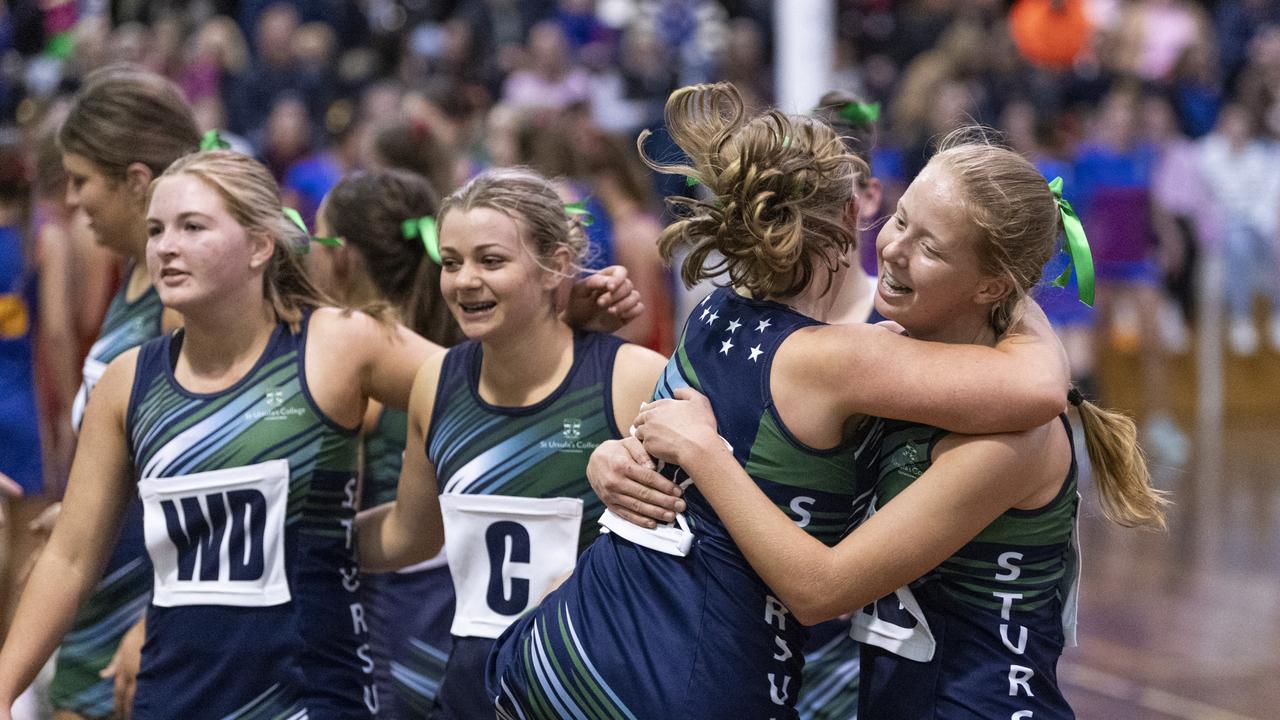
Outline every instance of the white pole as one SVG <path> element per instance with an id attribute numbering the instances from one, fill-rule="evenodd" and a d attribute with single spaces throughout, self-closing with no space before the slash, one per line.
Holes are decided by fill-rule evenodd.
<path id="1" fill-rule="evenodd" d="M 807 113 L 815 106 L 822 94 L 829 90 L 833 68 L 836 24 L 835 0 L 774 0 L 775 53 L 775 92 L 777 106 L 786 113 Z"/>

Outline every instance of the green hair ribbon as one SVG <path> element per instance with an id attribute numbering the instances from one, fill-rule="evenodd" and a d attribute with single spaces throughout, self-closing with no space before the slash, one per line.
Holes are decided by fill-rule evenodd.
<path id="1" fill-rule="evenodd" d="M 856 102 L 845 103 L 838 112 L 839 117 L 852 124 L 873 124 L 880 118 L 882 105 L 878 102 L 868 103 Z"/>
<path id="2" fill-rule="evenodd" d="M 564 205 L 564 212 L 571 217 L 576 217 L 583 227 L 590 227 L 594 222 L 594 217 L 586 208 L 586 200 L 580 200 L 576 202 Z"/>
<path id="3" fill-rule="evenodd" d="M 1095 278 L 1093 261 L 1083 225 L 1070 204 L 1062 195 L 1063 179 L 1057 176 L 1049 185 L 1060 213 L 1069 256 L 1068 266 L 1051 284 L 1056 287 L 1066 287 L 1073 267 L 1077 278 L 1079 300 L 1088 306 L 1093 307 L 1095 293 Z"/>
<path id="4" fill-rule="evenodd" d="M 202 136 L 199 147 L 200 151 L 204 152 L 218 150 L 225 150 L 231 148 L 231 144 L 223 139 L 217 129 L 211 129 Z"/>
<path id="5" fill-rule="evenodd" d="M 310 242 L 316 242 L 327 247 L 335 248 L 340 247 L 344 244 L 342 239 L 337 237 L 318 237 L 312 236 L 306 226 L 305 222 L 296 209 L 288 207 L 283 207 L 282 212 L 289 220 L 303 232 L 307 239 L 306 243 L 298 247 L 298 251 L 303 254 L 309 253 L 310 249 Z"/>
<path id="6" fill-rule="evenodd" d="M 403 237 L 407 239 L 420 239 L 429 258 L 438 265 L 442 263 L 439 244 L 438 226 L 436 220 L 429 216 L 417 217 L 404 220 L 401 225 Z"/>
<path id="7" fill-rule="evenodd" d="M 686 176 L 685 181 L 686 187 L 693 187 L 699 184 L 699 180 L 692 176 Z"/>

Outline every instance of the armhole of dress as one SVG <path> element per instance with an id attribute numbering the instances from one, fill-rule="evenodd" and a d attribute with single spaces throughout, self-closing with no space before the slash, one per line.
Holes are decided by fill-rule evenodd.
<path id="1" fill-rule="evenodd" d="M 313 397 L 309 385 L 306 370 L 306 362 L 309 333 L 309 325 L 314 313 L 314 309 L 304 309 L 299 331 L 295 336 L 286 326 L 282 331 L 291 335 L 296 353 L 296 370 L 301 392 L 308 406 L 318 419 L 328 427 L 342 435 L 349 437 L 354 437 L 360 433 L 364 419 L 353 428 L 349 428 L 342 425 L 323 411 Z"/>
<path id="2" fill-rule="evenodd" d="M 468 342 L 446 349 L 446 354 L 441 364 L 440 372 L 436 382 L 435 396 L 433 402 L 430 422 L 424 440 L 424 453 L 429 461 L 434 465 L 436 460 L 432 456 L 431 449 L 448 392 L 449 384 L 445 382 L 456 364 L 465 361 L 465 353 L 463 348 L 471 347 Z M 466 367 L 462 367 L 463 381 L 470 385 L 470 377 Z M 408 422 L 413 422 L 411 416 Z"/>
<path id="3" fill-rule="evenodd" d="M 134 440 L 135 421 L 137 406 L 142 400 L 142 396 L 145 390 L 147 370 L 157 356 L 167 362 L 172 334 L 168 334 L 142 345 L 135 357 L 134 375 L 126 408 L 125 425 L 124 431 L 128 457 L 131 465 L 136 469 L 137 463 Z"/>
<path id="4" fill-rule="evenodd" d="M 624 437 L 622 431 L 618 426 L 614 407 L 613 388 L 616 369 L 617 357 L 622 347 L 629 343 L 608 335 L 610 348 L 606 351 L 603 365 L 607 368 L 604 377 L 604 409 L 608 426 L 614 440 Z"/>
<path id="5" fill-rule="evenodd" d="M 845 439 L 832 448 L 816 448 L 802 442 L 796 437 L 778 411 L 772 395 L 771 382 L 772 365 L 777 353 L 790 336 L 799 330 L 822 325 L 816 321 L 810 324 L 796 324 L 780 336 L 767 352 L 768 357 L 762 370 L 760 390 L 762 408 L 773 420 L 787 442 L 800 451 L 821 457 L 832 456 L 857 445 L 857 440 L 851 438 Z"/>

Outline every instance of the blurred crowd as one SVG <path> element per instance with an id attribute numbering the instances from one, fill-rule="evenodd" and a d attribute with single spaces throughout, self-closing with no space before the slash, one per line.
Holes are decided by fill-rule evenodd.
<path id="1" fill-rule="evenodd" d="M 218 128 L 233 147 L 263 159 L 308 223 L 336 179 L 356 169 L 392 166 L 414 169 L 445 194 L 485 166 L 527 164 L 560 179 L 566 200 L 586 200 L 595 265 L 626 265 L 651 311 L 627 330 L 632 339 L 669 351 L 688 300 L 653 245 L 663 219 L 662 196 L 688 191 L 682 178 L 655 176 L 639 163 L 635 140 L 642 129 L 656 129 L 645 150 L 658 159 L 675 152 L 661 131 L 663 101 L 674 87 L 728 79 L 758 108 L 774 102 L 773 23 L 787 3 L 764 0 L 160 0 L 42 0 L 6 3 L 0 10 L 0 222 L 25 225 L 43 332 L 39 348 L 52 397 L 74 392 L 84 338 L 92 338 L 119 270 L 87 237 L 63 202 L 65 184 L 53 131 L 80 78 L 91 69 L 122 60 L 143 65 L 178 82 L 196 109 L 201 130 Z M 1280 351 L 1280 144 L 1280 2 L 1269 0 L 1017 0 L 839 0 L 831 87 L 881 107 L 871 158 L 884 192 L 881 215 L 891 211 L 897 194 L 924 164 L 932 142 L 953 128 L 977 122 L 997 129 L 1049 177 L 1063 176 L 1067 196 L 1083 219 L 1099 266 L 1096 311 L 1076 302 L 1074 289 L 1046 290 L 1040 298 L 1065 339 L 1081 384 L 1089 389 L 1098 352 L 1143 350 L 1153 435 L 1176 459 L 1182 435 L 1159 407 L 1166 354 L 1187 352 L 1197 302 L 1196 263 L 1219 256 L 1226 265 L 1228 318 L 1223 340 L 1237 356 Z M 874 226 L 867 229 L 863 255 L 872 266 Z"/>

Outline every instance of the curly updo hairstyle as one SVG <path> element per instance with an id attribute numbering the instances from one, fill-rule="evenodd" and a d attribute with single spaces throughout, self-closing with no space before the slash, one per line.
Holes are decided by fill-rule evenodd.
<path id="1" fill-rule="evenodd" d="M 856 245 L 855 210 L 851 208 L 856 178 L 869 172 L 865 162 L 848 152 L 837 133 L 828 125 L 812 117 L 788 115 L 773 108 L 748 118 L 742 97 L 732 84 L 721 83 L 681 88 L 672 93 L 665 106 L 666 125 L 674 142 L 689 157 L 690 164 L 663 164 L 648 157 L 642 150 L 647 131 L 637 139 L 644 162 L 659 172 L 689 176 L 707 189 L 709 198 L 675 197 L 666 201 L 678 218 L 659 235 L 659 251 L 668 263 L 681 245 L 690 248 L 680 274 L 688 287 L 702 280 L 727 275 L 730 283 L 749 291 L 755 297 L 790 297 L 802 291 L 825 269 L 829 285 L 831 274 L 847 263 L 847 254 Z M 722 257 L 708 264 L 714 250 Z"/>

